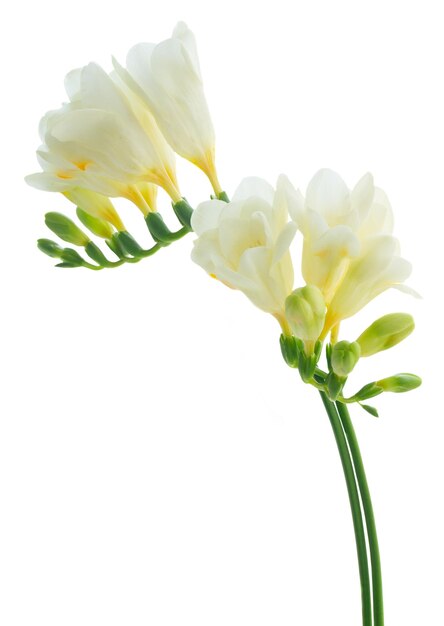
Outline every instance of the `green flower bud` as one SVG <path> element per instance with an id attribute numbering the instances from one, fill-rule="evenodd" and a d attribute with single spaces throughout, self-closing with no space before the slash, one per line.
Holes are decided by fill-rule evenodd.
<path id="1" fill-rule="evenodd" d="M 105 220 L 101 218 L 93 216 L 88 213 L 79 207 L 78 207 L 76 211 L 78 217 L 85 227 L 89 229 L 93 234 L 104 239 L 108 239 L 112 237 L 114 231 L 111 225 Z"/>
<path id="2" fill-rule="evenodd" d="M 42 238 L 37 241 L 37 247 L 44 253 L 51 257 L 56 258 L 60 258 L 62 254 L 63 250 L 57 243 L 51 240 Z"/>
<path id="3" fill-rule="evenodd" d="M 60 257 L 67 265 L 63 264 L 62 266 L 71 267 L 79 267 L 85 265 L 85 260 L 81 257 L 77 251 L 71 248 L 64 248 Z"/>
<path id="4" fill-rule="evenodd" d="M 331 353 L 331 365 L 334 373 L 340 377 L 344 378 L 348 376 L 354 368 L 358 361 L 361 353 L 360 345 L 356 342 L 350 342 L 343 340 L 333 345 Z"/>
<path id="5" fill-rule="evenodd" d="M 420 386 L 422 382 L 421 378 L 413 374 L 407 373 L 401 373 L 396 375 L 377 381 L 377 385 L 387 392 L 402 393 L 412 390 Z"/>
<path id="6" fill-rule="evenodd" d="M 399 343 L 411 333 L 414 329 L 414 321 L 411 315 L 403 313 L 392 313 L 384 316 L 377 320 L 364 331 L 357 340 L 361 349 L 361 356 L 366 357 L 387 349 Z"/>
<path id="7" fill-rule="evenodd" d="M 316 286 L 310 285 L 306 285 L 305 287 L 297 289 L 288 296 L 285 303 L 286 318 L 294 335 L 304 341 L 307 352 L 313 351 L 314 344 L 321 334 L 325 322 L 326 308 L 325 302 L 321 292 Z"/>
<path id="8" fill-rule="evenodd" d="M 85 246 L 90 240 L 88 236 L 83 231 L 78 228 L 74 222 L 62 214 L 55 212 L 50 212 L 45 215 L 45 222 L 49 229 L 57 235 L 64 241 L 80 246 Z"/>

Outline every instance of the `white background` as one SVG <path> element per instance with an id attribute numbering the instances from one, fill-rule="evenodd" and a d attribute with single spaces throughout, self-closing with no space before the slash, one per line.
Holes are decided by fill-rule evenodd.
<path id="1" fill-rule="evenodd" d="M 139 265 L 101 272 L 54 269 L 52 260 L 36 251 L 35 239 L 49 234 L 42 221 L 46 210 L 74 211 L 64 198 L 25 187 L 23 176 L 36 170 L 37 124 L 42 114 L 64 100 L 63 77 L 70 69 L 94 60 L 110 69 L 111 52 L 121 60 L 133 43 L 166 39 L 178 19 L 186 20 L 197 36 L 208 99 L 216 129 L 220 179 L 229 194 L 244 175 L 260 175 L 273 182 L 282 170 L 303 190 L 317 168 L 328 166 L 340 172 L 350 186 L 369 169 L 391 198 L 403 253 L 415 266 L 409 283 L 424 296 L 420 301 L 395 292 L 382 296 L 343 327 L 343 336 L 352 339 L 376 317 L 395 310 L 413 313 L 418 329 L 403 345 L 361 363 L 352 386 L 399 371 L 412 371 L 424 377 L 424 386 L 408 395 L 385 395 L 376 399 L 380 420 L 354 408 L 352 414 L 361 444 L 373 496 L 381 546 L 388 626 L 440 625 L 444 624 L 442 558 L 443 412 L 441 406 L 443 171 L 443 24 L 439 2 L 354 1 L 256 2 L 161 2 L 126 0 L 122 3 L 40 1 L 8 3 L 2 14 L 2 265 L 2 348 L 0 462 L 0 623 L 5 626 L 291 626 L 356 626 L 360 623 L 359 584 L 351 518 L 339 461 L 330 427 L 316 392 L 302 384 L 280 358 L 277 324 L 238 293 L 227 290 L 189 261 L 192 236 Z M 209 196 L 208 184 L 198 172 L 180 162 L 181 189 L 194 204 Z M 118 204 L 138 239 L 148 244 L 142 220 L 132 206 Z"/>

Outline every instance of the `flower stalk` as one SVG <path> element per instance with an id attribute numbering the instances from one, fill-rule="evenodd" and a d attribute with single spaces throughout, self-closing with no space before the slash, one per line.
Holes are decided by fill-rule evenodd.
<path id="1" fill-rule="evenodd" d="M 372 502 L 363 462 L 355 431 L 351 420 L 347 406 L 341 402 L 337 402 L 336 406 L 349 447 L 360 494 L 366 523 L 368 542 L 370 551 L 372 578 L 372 587 L 374 626 L 384 626 L 384 613 L 382 579 L 381 564 L 378 539 Z"/>
<path id="2" fill-rule="evenodd" d="M 342 465 L 348 493 L 353 521 L 357 553 L 361 586 L 362 614 L 362 622 L 363 626 L 372 626 L 372 614 L 371 591 L 370 576 L 365 533 L 361 508 L 360 498 L 353 465 L 343 427 L 335 405 L 327 396 L 326 392 L 320 391 L 321 398 L 329 418 L 336 442 Z"/>

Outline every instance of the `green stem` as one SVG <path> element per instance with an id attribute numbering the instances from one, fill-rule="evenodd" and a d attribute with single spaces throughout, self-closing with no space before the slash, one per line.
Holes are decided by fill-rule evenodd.
<path id="1" fill-rule="evenodd" d="M 361 585 L 362 613 L 362 622 L 363 626 L 372 626 L 372 613 L 370 579 L 365 532 L 363 522 L 361 510 L 361 505 L 354 471 L 342 425 L 334 404 L 323 391 L 319 391 L 332 427 L 337 445 L 345 477 L 349 498 L 354 528 Z"/>
<path id="2" fill-rule="evenodd" d="M 346 405 L 341 402 L 336 403 L 338 411 L 348 442 L 354 465 L 362 501 L 366 522 L 367 532 L 370 550 L 372 573 L 373 605 L 374 619 L 374 626 L 384 626 L 383 596 L 381 566 L 379 548 L 374 513 L 369 488 L 357 439 L 349 413 Z"/>

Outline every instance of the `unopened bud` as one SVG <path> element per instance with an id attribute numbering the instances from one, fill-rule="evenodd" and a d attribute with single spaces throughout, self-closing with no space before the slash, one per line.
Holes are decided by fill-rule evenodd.
<path id="1" fill-rule="evenodd" d="M 42 238 L 37 241 L 37 245 L 38 249 L 47 255 L 54 258 L 60 258 L 62 254 L 63 250 L 57 243 L 51 240 Z"/>
<path id="2" fill-rule="evenodd" d="M 88 213 L 82 209 L 78 207 L 76 211 L 78 217 L 85 227 L 89 229 L 93 234 L 104 239 L 108 239 L 112 237 L 114 231 L 112 227 L 108 222 L 101 218 L 93 216 Z"/>
<path id="3" fill-rule="evenodd" d="M 287 298 L 285 304 L 286 317 L 291 329 L 295 336 L 306 342 L 314 344 L 321 334 L 324 325 L 326 312 L 326 305 L 322 293 L 316 286 L 310 285 L 306 285 L 305 287 L 296 289 Z"/>
<path id="4" fill-rule="evenodd" d="M 70 248 L 66 248 L 62 250 L 61 258 L 64 262 L 63 266 L 70 267 L 79 267 L 84 265 L 85 261 L 76 250 Z"/>
<path id="5" fill-rule="evenodd" d="M 357 340 L 361 349 L 361 356 L 366 357 L 387 349 L 399 343 L 411 333 L 414 329 L 414 321 L 411 315 L 403 313 L 392 313 L 384 316 L 377 320 L 364 331 Z"/>
<path id="6" fill-rule="evenodd" d="M 45 222 L 49 229 L 57 235 L 64 241 L 80 246 L 85 246 L 90 240 L 88 236 L 83 231 L 78 228 L 74 222 L 61 213 L 53 212 L 45 214 Z"/>
<path id="7" fill-rule="evenodd" d="M 63 192 L 67 198 L 81 209 L 86 212 L 91 216 L 103 219 L 112 224 L 118 231 L 126 229 L 123 223 L 109 198 L 98 193 L 78 187 L 75 187 Z"/>
<path id="8" fill-rule="evenodd" d="M 396 375 L 377 381 L 377 385 L 387 392 L 402 393 L 412 390 L 420 386 L 422 382 L 421 378 L 413 374 L 407 373 L 401 373 Z"/>
<path id="9" fill-rule="evenodd" d="M 337 375 L 344 378 L 348 376 L 353 370 L 359 359 L 361 351 L 360 346 L 357 342 L 350 342 L 343 340 L 333 345 L 331 355 L 331 365 L 334 372 Z"/>

